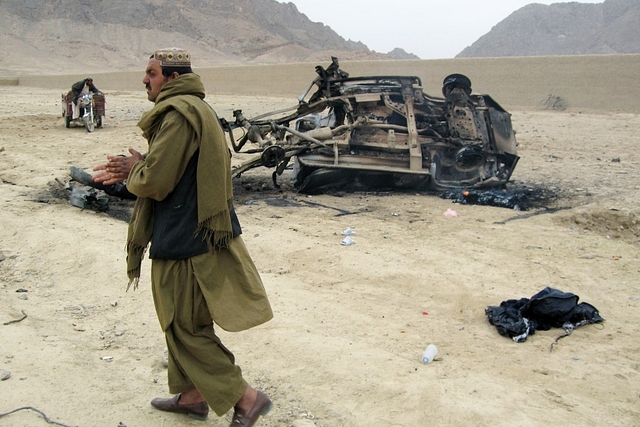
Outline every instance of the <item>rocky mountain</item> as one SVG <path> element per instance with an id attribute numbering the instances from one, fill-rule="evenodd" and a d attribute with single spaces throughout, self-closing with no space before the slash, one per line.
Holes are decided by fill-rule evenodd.
<path id="1" fill-rule="evenodd" d="M 331 56 L 337 56 L 342 60 L 401 59 L 420 59 L 399 47 L 388 53 L 376 53 L 359 41 L 346 40 L 326 25 L 309 20 L 294 4 L 267 0 L 0 0 L 0 77 L 23 74 L 104 72 L 141 69 L 140 60 L 157 48 L 173 46 L 189 47 L 196 67 L 248 64 L 266 64 L 296 62 L 324 62 Z M 601 4 L 559 3 L 549 5 L 531 4 L 516 11 L 459 54 L 456 58 L 475 57 L 640 53 L 640 0 L 606 0 Z"/>
<path id="2" fill-rule="evenodd" d="M 50 67 L 46 72 L 69 72 L 81 64 L 83 70 L 110 71 L 140 68 L 140 58 L 150 54 L 158 47 L 175 46 L 188 46 L 199 67 L 230 64 L 296 62 L 326 60 L 331 54 L 344 59 L 377 59 L 418 58 L 399 49 L 395 50 L 390 55 L 373 52 L 362 43 L 344 39 L 329 27 L 321 23 L 312 22 L 291 3 L 280 3 L 274 0 L 24 0 L 1 0 L 0 6 L 0 75 L 15 72 L 42 72 L 41 67 L 44 58 Z"/>
<path id="3" fill-rule="evenodd" d="M 518 10 L 496 25 L 492 30 L 456 56 L 457 58 L 470 57 L 484 57 L 607 54 L 640 53 L 640 0 L 607 0 L 599 4 L 587 4 L 572 2 L 547 5 L 537 4 L 530 4 Z"/>

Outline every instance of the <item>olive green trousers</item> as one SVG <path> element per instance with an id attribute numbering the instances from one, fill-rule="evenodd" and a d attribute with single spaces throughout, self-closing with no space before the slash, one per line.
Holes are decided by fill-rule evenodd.
<path id="1" fill-rule="evenodd" d="M 208 404 L 218 416 L 222 416 L 232 408 L 242 396 L 248 385 L 242 376 L 241 368 L 236 365 L 234 356 L 223 344 L 215 333 L 211 313 L 193 270 L 192 259 L 177 260 L 152 259 L 151 278 L 154 302 L 160 323 L 164 330 L 168 352 L 168 384 L 170 393 L 174 394 L 187 392 L 195 387 L 204 397 Z M 163 318 L 167 311 L 162 308 L 168 306 L 173 307 L 171 320 Z"/>

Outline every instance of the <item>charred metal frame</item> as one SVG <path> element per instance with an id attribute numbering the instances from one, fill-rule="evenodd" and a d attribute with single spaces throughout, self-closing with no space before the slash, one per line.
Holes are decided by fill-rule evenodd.
<path id="1" fill-rule="evenodd" d="M 274 168 L 273 181 L 294 161 L 295 186 L 301 191 L 311 190 L 320 181 L 327 186 L 334 177 L 337 181 L 354 178 L 354 174 L 386 175 L 387 182 L 400 187 L 426 185 L 432 189 L 495 187 L 508 182 L 518 161 L 515 136 L 511 123 L 511 115 L 489 96 L 471 94 L 471 82 L 464 76 L 457 74 L 445 77 L 442 98 L 424 94 L 420 78 L 413 76 L 385 76 L 351 77 L 339 68 L 337 59 L 332 57 L 332 63 L 327 69 L 316 67 L 318 76 L 299 98 L 297 107 L 267 113 L 251 119 L 245 118 L 241 110 L 234 111 L 234 123 L 220 119 L 235 152 L 256 153 L 256 157 L 234 168 L 232 176 L 237 177 L 249 170 L 258 167 Z M 315 85 L 317 89 L 308 101 L 304 100 Z"/>

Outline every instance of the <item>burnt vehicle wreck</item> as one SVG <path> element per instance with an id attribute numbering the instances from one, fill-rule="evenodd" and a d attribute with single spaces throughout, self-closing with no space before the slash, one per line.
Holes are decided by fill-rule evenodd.
<path id="1" fill-rule="evenodd" d="M 471 80 L 460 74 L 452 74 L 444 78 L 441 98 L 424 93 L 420 78 L 413 76 L 385 76 L 351 77 L 339 68 L 338 60 L 334 57 L 329 67 L 316 66 L 317 77 L 299 98 L 297 107 L 264 114 L 251 119 L 245 118 L 241 110 L 233 111 L 234 121 L 220 120 L 236 153 L 256 153 L 254 158 L 233 168 L 232 173 L 235 178 L 256 167 L 274 168 L 273 181 L 277 187 L 277 179 L 288 167 L 292 170 L 294 186 L 300 193 L 316 193 L 335 188 L 344 188 L 356 182 L 368 188 L 422 188 L 430 190 L 474 189 L 503 187 L 509 180 L 519 159 L 510 114 L 488 95 L 471 94 Z M 305 100 L 315 87 L 315 92 Z"/>

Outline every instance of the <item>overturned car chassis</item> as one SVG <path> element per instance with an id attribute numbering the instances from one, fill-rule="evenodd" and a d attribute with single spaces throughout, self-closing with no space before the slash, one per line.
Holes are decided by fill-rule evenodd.
<path id="1" fill-rule="evenodd" d="M 518 161 L 515 136 L 511 122 L 511 115 L 489 96 L 472 94 L 470 80 L 462 74 L 451 74 L 443 80 L 442 98 L 424 94 L 420 78 L 413 76 L 389 76 L 351 77 L 339 68 L 337 59 L 333 57 L 333 63 L 326 69 L 316 66 L 317 77 L 306 92 L 300 96 L 296 107 L 265 114 L 252 119 L 246 119 L 240 110 L 234 111 L 234 123 L 221 119 L 235 152 L 260 153 L 255 158 L 234 168 L 232 174 L 236 177 L 255 167 L 275 168 L 272 180 L 277 187 L 277 179 L 292 163 L 294 186 L 301 192 L 312 193 L 352 184 L 356 181 L 367 187 L 408 188 L 423 188 L 435 190 L 498 187 L 507 183 Z M 316 92 L 305 102 L 306 97 L 315 86 Z"/>

